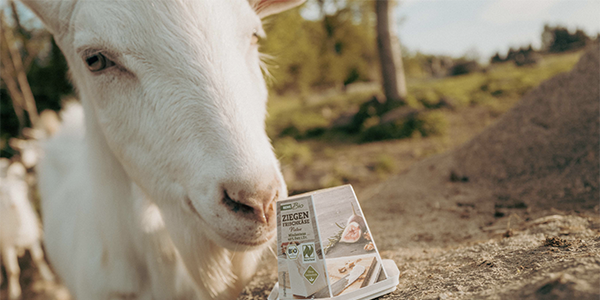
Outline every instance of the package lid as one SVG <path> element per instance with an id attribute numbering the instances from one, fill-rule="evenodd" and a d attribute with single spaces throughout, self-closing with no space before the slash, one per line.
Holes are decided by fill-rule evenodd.
<path id="1" fill-rule="evenodd" d="M 383 259 L 382 263 L 388 275 L 388 278 L 379 282 L 373 284 L 364 288 L 335 297 L 321 298 L 319 299 L 329 299 L 366 300 L 373 299 L 392 292 L 396 290 L 396 288 L 399 283 L 399 278 L 400 272 L 394 261 L 389 259 Z M 271 292 L 267 300 L 279 300 L 279 284 L 276 283 Z"/>

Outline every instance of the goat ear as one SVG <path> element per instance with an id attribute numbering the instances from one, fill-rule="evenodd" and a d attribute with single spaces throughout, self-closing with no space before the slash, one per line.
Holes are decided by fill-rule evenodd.
<path id="1" fill-rule="evenodd" d="M 59 34 L 63 32 L 62 28 L 68 26 L 71 14 L 76 1 L 70 0 L 20 0 L 23 3 L 37 15 L 45 25 L 48 30 L 53 34 Z"/>
<path id="2" fill-rule="evenodd" d="M 261 19 L 270 15 L 276 14 L 281 12 L 292 8 L 302 4 L 306 0 L 249 0 L 250 5 L 252 6 L 258 15 Z"/>

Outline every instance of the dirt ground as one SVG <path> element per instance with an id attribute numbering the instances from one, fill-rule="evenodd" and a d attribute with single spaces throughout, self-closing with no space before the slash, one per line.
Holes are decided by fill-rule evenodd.
<path id="1" fill-rule="evenodd" d="M 587 52 L 571 72 L 556 76 L 528 94 L 496 123 L 473 139 L 453 151 L 428 158 L 382 184 L 356 190 L 382 257 L 393 259 L 401 271 L 398 290 L 380 299 L 600 299 L 600 214 L 599 122 L 600 110 L 599 49 L 595 47 Z M 267 258 L 266 266 L 238 299 L 264 299 L 277 279 L 274 258 Z"/>
<path id="2" fill-rule="evenodd" d="M 484 241 L 471 241 L 455 247 L 404 247 L 393 250 L 381 250 L 382 258 L 394 259 L 401 271 L 399 288 L 393 293 L 379 299 L 597 299 L 600 295 L 600 239 L 599 235 L 600 223 L 597 217 L 583 217 L 572 215 L 552 215 L 515 226 L 494 238 Z M 274 259 L 269 259 L 268 267 L 260 271 L 256 278 L 239 299 L 265 299 L 276 279 Z"/>
<path id="3" fill-rule="evenodd" d="M 451 151 L 427 158 L 380 184 L 356 186 L 356 190 L 371 231 L 383 258 L 394 259 L 401 273 L 398 290 L 380 299 L 600 299 L 600 164 L 599 51 L 596 46 L 588 52 L 571 72 L 556 76 L 528 94 L 513 108 L 492 125 L 474 138 Z M 26 255 L 20 261 L 23 271 L 21 278 L 25 299 L 68 299 L 68 292 L 58 285 L 41 283 Z M 267 257 L 260 271 L 238 299 L 265 299 L 276 280 L 277 267 L 274 257 Z M 6 282 L 2 283 L 0 299 L 6 299 Z M 386 144 L 375 144 L 374 151 Z M 468 139 L 457 137 L 461 143 Z"/>

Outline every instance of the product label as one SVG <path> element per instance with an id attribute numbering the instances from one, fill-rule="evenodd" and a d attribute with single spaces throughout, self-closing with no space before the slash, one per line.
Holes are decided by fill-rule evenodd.
<path id="1" fill-rule="evenodd" d="M 278 242 L 278 259 L 280 299 L 292 299 L 296 296 L 307 297 L 312 295 L 321 290 L 328 292 L 328 282 L 321 244 L 312 196 L 307 196 L 289 200 L 285 200 L 277 202 Z"/>
<path id="2" fill-rule="evenodd" d="M 311 213 L 311 198 L 308 197 L 289 202 L 278 203 L 279 207 L 278 212 L 278 233 L 281 243 L 288 243 L 295 242 L 302 243 L 312 241 L 315 239 L 315 231 L 316 229 L 314 213 Z"/>
<path id="3" fill-rule="evenodd" d="M 316 191 L 277 202 L 278 243 L 279 299 L 285 300 L 314 298 L 321 299 L 343 295 L 350 297 L 361 289 L 371 286 L 387 278 L 380 256 L 355 194 L 351 186 L 347 185 L 338 187 Z"/>

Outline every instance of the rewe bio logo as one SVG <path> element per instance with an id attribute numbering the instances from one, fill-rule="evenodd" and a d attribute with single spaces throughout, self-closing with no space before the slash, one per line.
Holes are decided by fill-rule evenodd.
<path id="1" fill-rule="evenodd" d="M 315 247 L 314 243 L 307 243 L 299 245 L 301 246 L 302 260 L 303 263 L 316 262 L 316 254 Z"/>
<path id="2" fill-rule="evenodd" d="M 290 210 L 294 209 L 301 208 L 305 205 L 301 204 L 297 203 L 299 202 L 295 202 L 293 203 L 285 204 L 281 205 L 281 210 L 283 211 Z"/>

